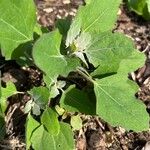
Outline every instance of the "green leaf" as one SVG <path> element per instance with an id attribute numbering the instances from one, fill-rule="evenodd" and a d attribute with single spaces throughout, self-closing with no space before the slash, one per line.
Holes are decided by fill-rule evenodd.
<path id="1" fill-rule="evenodd" d="M 71 21 L 69 18 L 64 18 L 66 19 L 60 19 L 56 21 L 56 26 L 55 24 L 56 28 L 58 28 L 60 33 L 64 36 L 66 36 L 68 31 L 70 27 Z"/>
<path id="2" fill-rule="evenodd" d="M 147 2 L 147 5 L 149 13 L 150 15 L 150 0 L 145 1 Z"/>
<path id="3" fill-rule="evenodd" d="M 137 14 L 142 15 L 143 14 L 143 10 L 145 6 L 146 2 L 146 0 L 129 0 L 129 4 L 132 10 L 134 10 Z"/>
<path id="4" fill-rule="evenodd" d="M 62 90 L 62 89 L 66 84 L 66 82 L 64 81 L 55 81 L 55 84 L 54 82 L 50 88 L 50 98 L 55 98 L 59 93 L 60 95 L 60 91 L 58 90 Z"/>
<path id="5" fill-rule="evenodd" d="M 37 127 L 41 125 L 34 119 L 33 118 L 29 113 L 26 121 L 26 149 L 28 150 L 29 149 L 31 145 L 31 140 L 30 142 L 32 134 Z"/>
<path id="6" fill-rule="evenodd" d="M 56 104 L 55 109 L 59 116 L 60 114 L 60 116 L 63 115 L 65 112 L 65 110 L 57 105 Z"/>
<path id="7" fill-rule="evenodd" d="M 32 52 L 32 43 L 30 42 L 26 42 L 28 43 L 24 43 L 20 45 L 13 51 L 11 55 L 11 59 L 16 60 L 17 63 L 21 66 L 31 66 L 33 65 Z"/>
<path id="8" fill-rule="evenodd" d="M 91 36 L 89 33 L 81 33 L 79 37 L 78 38 L 74 40 L 74 43 L 76 47 L 76 51 L 82 51 L 89 47 L 90 43 L 91 45 L 91 39 L 92 41 Z"/>
<path id="9" fill-rule="evenodd" d="M 46 81 L 48 86 L 57 79 L 58 75 L 68 75 L 68 73 L 76 68 L 79 64 L 79 63 L 78 59 L 74 58 L 69 58 L 62 55 L 61 56 L 60 52 L 61 36 L 57 29 L 56 31 L 50 32 L 52 33 L 45 34 L 36 42 L 33 48 L 33 56 L 35 63 L 41 70 L 45 72 L 46 76 Z"/>
<path id="10" fill-rule="evenodd" d="M 52 150 L 56 150 L 56 147 L 54 137 L 47 132 L 42 125 L 34 131 L 32 136 L 31 139 L 32 146 L 34 150 L 40 150 L 44 149 L 42 150 L 47 150 L 51 149 Z"/>
<path id="11" fill-rule="evenodd" d="M 49 108 L 46 108 L 41 117 L 41 121 L 42 123 L 46 128 L 51 135 L 58 135 L 60 130 L 60 125 L 59 124 L 58 117 L 57 113 L 53 110 Z"/>
<path id="12" fill-rule="evenodd" d="M 41 109 L 45 109 L 47 104 L 49 100 L 49 92 L 48 88 L 44 87 L 35 87 L 28 92 L 30 93 L 32 98 L 33 98 L 34 102 L 39 105 Z"/>
<path id="13" fill-rule="evenodd" d="M 33 101 L 32 108 L 32 113 L 37 116 L 41 114 L 40 107 L 39 105 L 34 102 Z"/>
<path id="14" fill-rule="evenodd" d="M 82 120 L 79 115 L 75 115 L 77 116 L 72 116 L 71 118 L 71 122 L 70 123 L 73 128 L 73 130 L 80 130 L 82 127 Z"/>
<path id="15" fill-rule="evenodd" d="M 36 23 L 36 12 L 35 5 L 33 1 L 34 0 L 20 0 L 22 1 L 14 0 L 10 0 L 6 2 L 5 0 L 0 0 L 0 15 L 1 13 L 0 20 L 0 41 L 2 52 L 7 59 L 11 57 L 11 54 L 12 52 L 19 44 L 24 43 L 33 39 L 33 30 Z"/>
<path id="16" fill-rule="evenodd" d="M 50 150 L 48 149 L 55 150 L 61 150 L 63 149 L 68 150 L 72 150 L 74 149 L 74 145 L 73 134 L 69 125 L 64 123 L 60 123 L 60 128 L 61 126 L 59 134 L 56 136 L 54 136 L 50 134 L 46 131 L 42 125 L 34 132 L 32 138 L 31 136 L 32 145 L 33 149 L 38 150 L 42 150 L 40 149 L 46 150 Z"/>
<path id="17" fill-rule="evenodd" d="M 75 19 L 71 25 L 67 35 L 66 44 L 67 48 L 70 44 L 72 44 L 75 38 L 79 35 L 81 28 L 81 19 L 79 18 L 75 18 Z"/>
<path id="18" fill-rule="evenodd" d="M 80 31 L 83 32 L 97 33 L 106 31 L 111 30 L 113 28 L 117 18 L 117 13 L 119 5 L 121 2 L 121 0 L 111 0 L 111 2 L 110 4 L 110 0 L 93 0 L 89 1 L 86 1 L 89 3 L 85 6 L 82 6 L 80 7 L 76 16 L 75 19 L 74 19 L 69 31 L 68 34 L 66 42 L 66 46 L 68 46 L 73 43 L 73 40 L 79 35 Z"/>
<path id="19" fill-rule="evenodd" d="M 139 15 L 141 15 L 144 19 L 149 20 L 150 20 L 150 1 L 148 0 L 128 0 L 128 2 L 130 9 Z"/>
<path id="20" fill-rule="evenodd" d="M 129 56 L 125 59 L 122 60 L 119 66 L 118 73 L 119 75 L 120 73 L 123 77 L 123 75 L 127 77 L 128 73 L 130 73 L 141 67 L 145 64 L 145 57 L 144 53 L 142 53 L 136 50 L 134 50 L 130 56 Z"/>
<path id="21" fill-rule="evenodd" d="M 114 33 L 107 32 L 97 35 L 93 35 L 92 42 L 91 44 L 85 51 L 90 62 L 91 63 L 97 68 L 93 74 L 91 75 L 95 76 L 108 73 L 113 73 L 117 71 L 119 67 L 119 64 L 123 58 L 125 58 L 131 54 L 134 49 L 133 42 L 127 37 L 119 33 Z"/>
<path id="22" fill-rule="evenodd" d="M 63 150 L 61 149 L 68 150 L 73 150 L 76 148 L 74 147 L 75 143 L 74 145 L 73 133 L 69 124 L 61 122 L 60 125 L 60 131 L 59 135 L 55 137 L 56 141 L 56 150 Z"/>
<path id="23" fill-rule="evenodd" d="M 109 123 L 114 126 L 119 126 L 123 127 L 128 130 L 141 131 L 150 129 L 149 128 L 149 117 L 147 112 L 146 111 L 146 106 L 140 101 L 136 99 L 134 95 L 138 88 L 137 88 L 136 84 L 126 79 L 122 78 L 122 76 L 116 75 L 98 80 L 94 81 L 94 89 L 96 94 L 97 102 L 97 114 L 103 119 Z"/>
<path id="24" fill-rule="evenodd" d="M 82 91 L 84 90 L 80 90 L 76 88 L 74 87 L 76 86 L 71 86 L 65 91 L 64 92 L 60 100 L 60 106 L 70 112 L 79 112 L 89 114 L 95 114 L 95 106 L 94 102 L 95 104 L 94 98 L 92 99 L 90 99 L 87 93 L 88 92 Z"/>
<path id="25" fill-rule="evenodd" d="M 17 94 L 16 88 L 14 84 L 12 82 L 8 82 L 7 85 L 7 87 L 5 88 L 1 87 L 1 92 L 0 103 L 3 114 L 4 113 L 7 107 L 7 98 L 15 94 Z"/>
<path id="26" fill-rule="evenodd" d="M 137 51 L 133 51 L 128 57 L 121 60 L 117 74 L 104 78 L 100 80 L 96 80 L 94 83 L 94 90 L 96 95 L 97 101 L 97 114 L 106 121 L 115 126 L 121 126 L 129 130 L 133 130 L 137 131 L 148 130 L 149 126 L 149 117 L 144 104 L 140 101 L 136 99 L 134 95 L 137 91 L 138 90 L 138 86 L 127 78 L 128 73 L 135 70 L 143 64 L 144 64 L 144 54 L 141 53 Z"/>
<path id="27" fill-rule="evenodd" d="M 92 0 L 85 0 L 86 4 L 90 4 Z"/>

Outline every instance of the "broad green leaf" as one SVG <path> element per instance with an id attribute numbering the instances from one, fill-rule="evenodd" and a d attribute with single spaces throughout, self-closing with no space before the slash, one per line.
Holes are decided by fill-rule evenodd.
<path id="1" fill-rule="evenodd" d="M 117 71 L 119 67 L 119 64 L 123 58 L 125 58 L 131 54 L 134 49 L 133 42 L 127 37 L 119 33 L 114 33 L 107 32 L 97 35 L 93 35 L 92 42 L 91 44 L 85 51 L 90 62 L 91 63 L 97 68 L 93 74 L 93 76 L 95 76 L 108 73 L 112 73 Z"/>
<path id="2" fill-rule="evenodd" d="M 85 0 L 86 4 L 91 4 L 89 3 L 93 0 Z"/>
<path id="3" fill-rule="evenodd" d="M 94 88 L 97 100 L 97 114 L 103 119 L 109 123 L 114 126 L 119 126 L 123 127 L 128 130 L 141 131 L 150 129 L 149 128 L 149 117 L 147 112 L 146 111 L 146 107 L 141 101 L 136 99 L 134 95 L 138 88 L 137 87 L 135 83 L 131 83 L 133 82 L 126 79 L 126 81 L 122 76 L 116 75 L 98 80 L 94 81 Z"/>
<path id="4" fill-rule="evenodd" d="M 33 65 L 32 54 L 32 43 L 30 42 L 26 42 L 28 43 L 24 43 L 20 45 L 13 51 L 11 55 L 11 59 L 16 60 L 17 63 L 21 66 L 31 66 Z"/>
<path id="5" fill-rule="evenodd" d="M 31 141 L 30 141 L 32 134 L 37 127 L 41 125 L 34 119 L 33 118 L 29 113 L 26 121 L 26 149 L 28 150 L 29 149 L 31 145 Z"/>
<path id="6" fill-rule="evenodd" d="M 45 87 L 35 87 L 28 92 L 30 93 L 32 98 L 33 98 L 34 102 L 39 105 L 41 109 L 45 109 L 47 104 L 49 100 L 49 90 Z"/>
<path id="7" fill-rule="evenodd" d="M 73 43 L 73 40 L 79 35 L 80 31 L 83 32 L 97 33 L 106 31 L 111 30 L 113 28 L 117 18 L 117 13 L 119 5 L 121 2 L 121 0 L 111 0 L 111 3 L 110 0 L 92 0 L 90 1 L 86 1 L 89 3 L 85 6 L 82 6 L 80 7 L 76 16 L 73 22 L 69 31 L 68 34 L 66 42 L 66 46 L 68 46 Z"/>
<path id="8" fill-rule="evenodd" d="M 149 20 L 150 20 L 150 1 L 148 0 L 128 0 L 128 3 L 131 10 L 135 12 L 139 15 L 141 15 L 144 19 Z"/>
<path id="9" fill-rule="evenodd" d="M 96 33 L 100 31 L 102 32 L 110 30 L 113 28 L 117 18 L 117 14 L 119 6 L 121 2 L 120 0 L 111 0 L 111 2 L 110 4 L 110 0 L 100 0 L 102 1 L 96 0 L 92 0 L 86 7 L 82 6 L 79 9 L 77 16 L 78 17 L 81 19 L 82 23 L 82 24 L 81 28 L 83 32 L 96 32 Z M 88 13 L 88 18 L 87 16 Z"/>
<path id="10" fill-rule="evenodd" d="M 132 10 L 134 10 L 137 14 L 142 15 L 143 14 L 143 10 L 145 6 L 146 2 L 146 0 L 128 0 L 129 2 L 129 4 Z"/>
<path id="11" fill-rule="evenodd" d="M 102 79 L 103 80 L 96 81 L 95 90 L 97 98 L 97 113 L 104 119 L 115 126 L 118 125 L 125 127 L 127 129 L 132 129 L 136 131 L 146 130 L 148 126 L 147 121 L 148 123 L 148 117 L 144 106 L 139 101 L 135 99 L 134 95 L 137 90 L 137 87 L 127 79 L 127 74 L 132 71 L 133 71 L 139 67 L 144 63 L 144 55 L 136 51 L 133 51 L 133 53 L 125 59 L 121 61 L 120 66 L 118 70 L 118 74 L 113 76 Z M 110 107 L 109 111 L 101 112 L 103 111 L 107 109 L 107 111 Z M 122 117 L 124 121 L 121 120 Z"/>
<path id="12" fill-rule="evenodd" d="M 0 41 L 2 52 L 6 58 L 10 58 L 12 52 L 19 44 L 24 43 L 33 39 L 33 33 L 34 27 L 36 23 L 36 12 L 35 5 L 33 1 L 34 0 L 20 0 L 22 1 L 14 0 L 10 0 L 6 2 L 5 0 L 0 0 L 0 15 L 1 13 L 0 20 Z"/>
<path id="13" fill-rule="evenodd" d="M 144 65 L 144 54 L 143 56 L 141 52 L 133 51 L 128 57 L 123 59 L 120 64 L 119 67 L 117 74 L 104 78 L 100 80 L 96 80 L 94 83 L 94 88 L 97 100 L 97 114 L 101 117 L 106 121 L 115 126 L 121 126 L 129 130 L 133 130 L 138 131 L 147 130 L 149 126 L 149 118 L 144 105 L 141 101 L 137 100 L 134 95 L 137 91 L 138 90 L 138 86 L 127 78 L 129 72 L 134 71 L 134 70 L 139 68 L 143 63 Z"/>
<path id="14" fill-rule="evenodd" d="M 7 86 L 6 88 L 1 87 L 1 92 L 0 103 L 3 114 L 4 113 L 7 107 L 7 98 L 15 94 L 17 94 L 16 88 L 14 84 L 10 82 L 9 83 L 8 81 Z"/>
<path id="15" fill-rule="evenodd" d="M 34 150 L 51 150 L 49 149 L 53 150 L 56 150 L 56 145 L 54 144 L 56 144 L 53 136 L 48 133 L 44 128 L 42 124 L 41 126 L 34 131 L 32 136 L 31 139 L 32 146 Z"/>
<path id="16" fill-rule="evenodd" d="M 35 131 L 32 136 L 31 138 L 32 146 L 34 150 L 50 150 L 48 149 L 55 150 L 63 150 L 61 149 L 68 150 L 73 150 L 74 148 L 74 143 L 73 134 L 69 125 L 65 123 L 60 123 L 60 128 L 61 126 L 59 134 L 56 136 L 54 136 L 50 134 L 46 131 L 42 125 L 36 130 Z"/>
<path id="17" fill-rule="evenodd" d="M 74 144 L 73 133 L 69 124 L 61 122 L 60 125 L 60 132 L 58 136 L 55 136 L 56 142 L 56 150 L 63 150 L 61 149 L 68 150 L 73 150 L 75 149 Z"/>
<path id="18" fill-rule="evenodd" d="M 95 103 L 94 98 L 92 99 L 89 98 L 88 93 L 85 92 L 85 91 L 77 89 L 77 88 L 74 87 L 76 86 L 71 86 L 65 91 L 64 92 L 60 100 L 60 106 L 70 112 L 80 112 L 88 114 L 95 114 Z"/>
<path id="19" fill-rule="evenodd" d="M 150 0 L 147 0 L 147 5 L 149 13 L 150 15 Z"/>
<path id="20" fill-rule="evenodd" d="M 58 28 L 60 33 L 64 36 L 66 36 L 68 31 L 70 27 L 71 22 L 72 21 L 68 18 L 64 19 L 60 19 L 56 21 L 56 26 L 55 24 L 56 28 Z"/>
<path id="21" fill-rule="evenodd" d="M 46 128 L 51 135 L 58 135 L 60 131 L 60 127 L 58 119 L 58 117 L 57 113 L 53 110 L 49 108 L 46 108 L 41 117 L 41 121 L 42 123 Z"/>
<path id="22" fill-rule="evenodd" d="M 50 82 L 54 82 L 58 76 L 59 75 L 68 75 L 69 72 L 75 69 L 79 64 L 79 63 L 78 59 L 74 58 L 69 58 L 62 55 L 61 56 L 60 52 L 61 36 L 57 29 L 56 31 L 50 32 L 52 33 L 44 34 L 35 44 L 33 50 L 33 56 L 35 63 L 46 75 L 46 81 L 48 85 L 48 86 L 52 83 Z"/>
<path id="23" fill-rule="evenodd" d="M 80 130 L 82 127 L 82 120 L 79 115 L 75 115 L 77 116 L 71 116 L 71 122 L 70 123 L 73 128 L 73 130 Z"/>
<path id="24" fill-rule="evenodd" d="M 119 75 L 120 73 L 123 77 L 123 75 L 127 77 L 128 73 L 130 73 L 143 66 L 145 62 L 146 57 L 145 57 L 144 53 L 142 53 L 136 50 L 134 50 L 131 55 L 127 57 L 128 58 L 122 60 L 119 66 L 118 73 Z"/>

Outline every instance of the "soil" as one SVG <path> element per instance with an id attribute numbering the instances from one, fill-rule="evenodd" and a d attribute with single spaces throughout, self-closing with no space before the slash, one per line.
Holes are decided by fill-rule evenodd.
<path id="1" fill-rule="evenodd" d="M 24 127 L 26 116 L 23 110 L 26 103 L 31 97 L 25 92 L 30 89 L 34 86 L 38 86 L 43 85 L 42 74 L 40 70 L 35 67 L 23 68 L 21 67 L 13 61 L 6 61 L 1 58 L 0 63 L 2 75 L 2 83 L 4 87 L 6 82 L 10 80 L 16 84 L 17 90 L 26 93 L 18 95 L 17 99 L 13 97 L 8 99 L 8 108 L 6 112 L 6 119 L 7 135 L 4 140 L 0 141 L 0 149 L 3 150 L 25 150 L 25 137 L 24 133 L 25 127 Z M 132 131 L 127 131 L 122 128 L 118 127 L 112 127 L 108 124 L 96 116 L 91 116 L 81 115 L 83 122 L 83 128 L 80 130 L 75 132 L 76 149 L 79 150 L 141 150 L 150 150 L 150 131 L 136 133 Z M 145 103 L 147 107 L 147 111 L 150 112 L 150 47 L 150 22 L 144 20 L 139 16 L 132 12 L 128 11 L 128 10 L 125 4 L 122 4 L 118 13 L 118 18 L 114 32 L 121 32 L 125 34 L 133 39 L 137 48 L 145 53 L 147 58 L 143 67 L 134 72 L 129 76 L 139 84 L 140 88 L 136 95 L 139 98 Z M 47 27 L 52 30 L 55 26 L 56 20 L 62 18 L 69 16 L 70 18 L 74 17 L 78 9 L 79 5 L 84 5 L 84 0 L 35 0 L 37 8 L 37 18 L 40 24 Z"/>

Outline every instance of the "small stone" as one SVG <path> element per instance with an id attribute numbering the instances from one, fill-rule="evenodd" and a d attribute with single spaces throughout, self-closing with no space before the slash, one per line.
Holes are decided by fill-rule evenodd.
<path id="1" fill-rule="evenodd" d="M 72 12 L 70 12 L 69 15 L 71 16 L 75 16 L 76 13 Z"/>
<path id="2" fill-rule="evenodd" d="M 63 18 L 58 14 L 57 17 L 59 19 Z"/>
<path id="3" fill-rule="evenodd" d="M 137 37 L 134 39 L 138 42 L 142 40 L 141 39 Z"/>
<path id="4" fill-rule="evenodd" d="M 63 4 L 70 4 L 71 3 L 70 0 L 63 0 Z"/>
<path id="5" fill-rule="evenodd" d="M 142 150 L 150 150 L 150 141 L 148 141 L 145 146 Z"/>
<path id="6" fill-rule="evenodd" d="M 49 13 L 53 12 L 53 9 L 51 8 L 46 8 L 42 10 L 46 11 L 45 12 Z"/>

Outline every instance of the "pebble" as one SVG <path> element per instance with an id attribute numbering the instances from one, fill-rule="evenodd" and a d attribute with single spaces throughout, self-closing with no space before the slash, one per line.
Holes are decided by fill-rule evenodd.
<path id="1" fill-rule="evenodd" d="M 148 141 L 145 146 L 145 147 L 142 148 L 142 150 L 150 150 L 150 141 Z"/>
<path id="2" fill-rule="evenodd" d="M 51 8 L 46 8 L 42 10 L 48 13 L 54 12 L 53 11 L 53 9 Z"/>
<path id="3" fill-rule="evenodd" d="M 63 4 L 70 4 L 72 2 L 69 0 L 63 0 Z"/>

